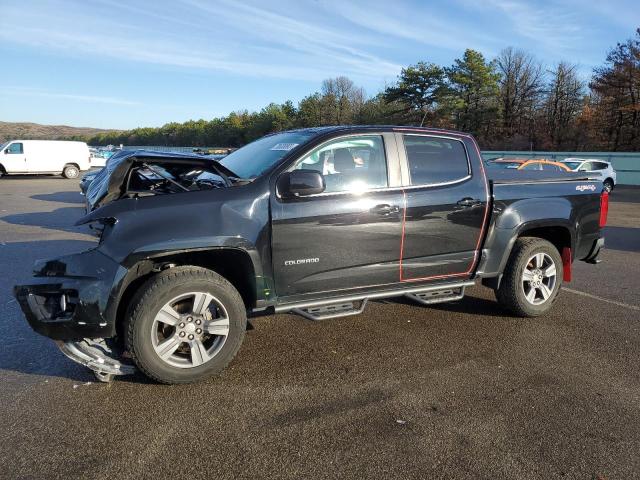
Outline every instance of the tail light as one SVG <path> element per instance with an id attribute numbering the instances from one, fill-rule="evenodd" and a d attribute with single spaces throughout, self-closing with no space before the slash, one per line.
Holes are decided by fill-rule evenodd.
<path id="1" fill-rule="evenodd" d="M 600 199 L 600 212 L 599 225 L 601 228 L 606 226 L 608 214 L 609 202 L 609 195 L 607 191 L 602 191 Z"/>

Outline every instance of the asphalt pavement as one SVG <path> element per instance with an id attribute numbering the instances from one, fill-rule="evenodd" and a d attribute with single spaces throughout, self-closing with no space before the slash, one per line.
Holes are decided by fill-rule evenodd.
<path id="1" fill-rule="evenodd" d="M 218 377 L 196 385 L 161 386 L 136 375 L 101 385 L 88 371 L 62 356 L 52 341 L 31 332 L 10 292 L 15 283 L 30 278 L 33 261 L 87 249 L 97 241 L 85 228 L 72 225 L 83 213 L 77 182 L 54 177 L 0 178 L 0 478 L 310 478 L 629 479 L 640 476 L 640 188 L 619 188 L 613 193 L 606 236 L 607 246 L 600 265 L 575 264 L 574 281 L 564 289 L 550 314 L 538 319 L 513 318 L 495 303 L 492 291 L 475 286 L 463 301 L 427 308 L 402 300 L 371 302 L 363 315 L 313 323 L 290 314 L 257 318 L 234 362 Z"/>

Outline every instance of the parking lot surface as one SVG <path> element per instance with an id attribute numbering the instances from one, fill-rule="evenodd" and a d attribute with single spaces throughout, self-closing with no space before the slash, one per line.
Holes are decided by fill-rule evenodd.
<path id="1" fill-rule="evenodd" d="M 526 478 L 627 479 L 640 477 L 640 189 L 619 187 L 613 194 L 601 265 L 574 264 L 574 281 L 562 292 L 552 312 L 541 319 L 516 319 L 498 307 L 490 290 L 475 286 L 463 301 L 427 308 L 401 300 L 370 303 L 363 315 L 314 323 L 292 315 L 256 318 L 235 361 L 221 376 L 197 385 L 165 386 L 150 383 L 141 376 L 122 377 L 110 384 L 98 384 L 88 371 L 65 358 L 52 341 L 31 332 L 10 292 L 14 283 L 30 278 L 33 261 L 90 248 L 97 240 L 83 227 L 72 227 L 83 211 L 77 181 L 48 177 L 0 178 L 0 478 L 418 478 Z"/>

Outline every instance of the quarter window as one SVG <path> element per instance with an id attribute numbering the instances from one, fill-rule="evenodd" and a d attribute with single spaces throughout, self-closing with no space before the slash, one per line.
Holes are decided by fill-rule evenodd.
<path id="1" fill-rule="evenodd" d="M 325 192 L 362 191 L 374 188 L 383 188 L 388 186 L 386 159 L 382 137 L 378 135 L 365 135 L 339 138 L 321 146 L 299 161 L 294 168 L 299 169 L 316 170 L 324 176 L 326 187 Z"/>
<path id="2" fill-rule="evenodd" d="M 419 185 L 445 183 L 463 179 L 469 175 L 469 166 L 465 148 L 459 140 L 434 137 L 411 135 L 404 135 L 404 142 L 409 169 L 411 185 Z"/>
<path id="3" fill-rule="evenodd" d="M 12 143 L 7 149 L 8 153 L 11 154 L 23 154 L 23 144 L 21 143 Z"/>

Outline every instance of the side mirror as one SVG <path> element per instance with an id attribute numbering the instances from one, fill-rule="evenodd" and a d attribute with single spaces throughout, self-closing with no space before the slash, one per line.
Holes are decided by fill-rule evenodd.
<path id="1" fill-rule="evenodd" d="M 325 189 L 325 184 L 324 177 L 318 172 L 314 170 L 306 170 L 302 169 L 284 173 L 277 179 L 277 190 L 282 197 L 287 198 L 317 194 L 322 193 Z"/>

